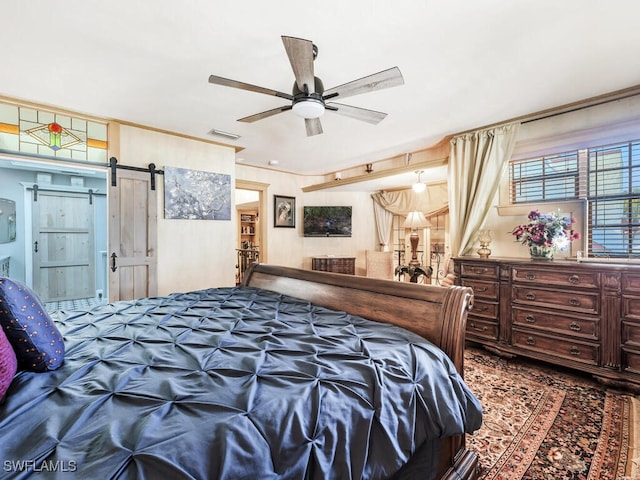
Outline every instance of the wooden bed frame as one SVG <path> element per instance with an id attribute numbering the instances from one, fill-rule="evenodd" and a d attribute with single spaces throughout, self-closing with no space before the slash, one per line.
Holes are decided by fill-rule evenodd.
<path id="1" fill-rule="evenodd" d="M 254 263 L 245 272 L 243 284 L 307 300 L 317 305 L 346 312 L 373 320 L 397 325 L 420 335 L 439 347 L 452 359 L 459 373 L 463 375 L 463 359 L 467 313 L 473 301 L 472 288 L 455 286 L 447 288 L 393 281 Z M 435 478 L 442 480 L 477 479 L 477 455 L 466 448 L 464 434 L 442 440 L 439 471 Z"/>

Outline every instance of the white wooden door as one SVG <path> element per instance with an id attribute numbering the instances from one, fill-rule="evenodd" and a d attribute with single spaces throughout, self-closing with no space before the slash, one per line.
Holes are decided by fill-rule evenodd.
<path id="1" fill-rule="evenodd" d="M 94 218 L 94 207 L 87 194 L 77 193 L 38 191 L 34 198 L 32 210 L 33 214 L 33 281 L 34 289 L 43 302 L 59 301 L 95 297 Z"/>
<path id="2" fill-rule="evenodd" d="M 157 295 L 157 198 L 156 191 L 151 189 L 150 173 L 119 169 L 117 173 L 116 186 L 109 186 L 109 301 L 126 300 Z"/>

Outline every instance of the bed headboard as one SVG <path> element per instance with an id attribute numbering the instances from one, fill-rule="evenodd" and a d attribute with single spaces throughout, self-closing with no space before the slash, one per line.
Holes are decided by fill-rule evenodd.
<path id="1" fill-rule="evenodd" d="M 397 325 L 420 335 L 441 348 L 453 361 L 459 371 L 462 375 L 465 334 L 467 314 L 473 300 L 472 288 L 456 286 L 447 288 L 325 272 L 308 270 L 257 263 L 253 263 L 245 273 L 243 284 L 301 298 L 325 307 L 346 312 L 373 320 Z"/>

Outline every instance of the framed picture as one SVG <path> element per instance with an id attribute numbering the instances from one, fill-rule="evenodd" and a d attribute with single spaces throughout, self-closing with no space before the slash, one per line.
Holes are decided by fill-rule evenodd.
<path id="1" fill-rule="evenodd" d="M 295 197 L 274 195 L 274 227 L 288 227 L 292 228 L 295 227 Z"/>
<path id="2" fill-rule="evenodd" d="M 164 171 L 164 191 L 165 219 L 226 220 L 231 220 L 231 175 L 196 170 L 165 166 Z"/>

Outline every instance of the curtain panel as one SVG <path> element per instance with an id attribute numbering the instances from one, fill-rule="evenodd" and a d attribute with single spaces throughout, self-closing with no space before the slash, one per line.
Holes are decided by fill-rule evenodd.
<path id="1" fill-rule="evenodd" d="M 374 212 L 379 240 L 381 246 L 381 250 L 387 251 L 392 227 L 393 215 L 398 215 L 405 216 L 412 211 L 420 211 L 424 213 L 427 218 L 446 212 L 448 196 L 447 191 L 447 183 L 443 182 L 429 185 L 423 193 L 418 194 L 409 189 L 405 190 L 389 191 L 382 191 L 372 194 L 372 198 L 374 202 Z"/>
<path id="2" fill-rule="evenodd" d="M 482 130 L 457 136 L 451 139 L 448 168 L 450 219 L 450 235 L 451 251 L 454 256 L 460 256 L 469 252 L 473 247 L 476 234 L 485 221 L 514 148 L 520 123 L 512 123 L 495 128 Z"/>

